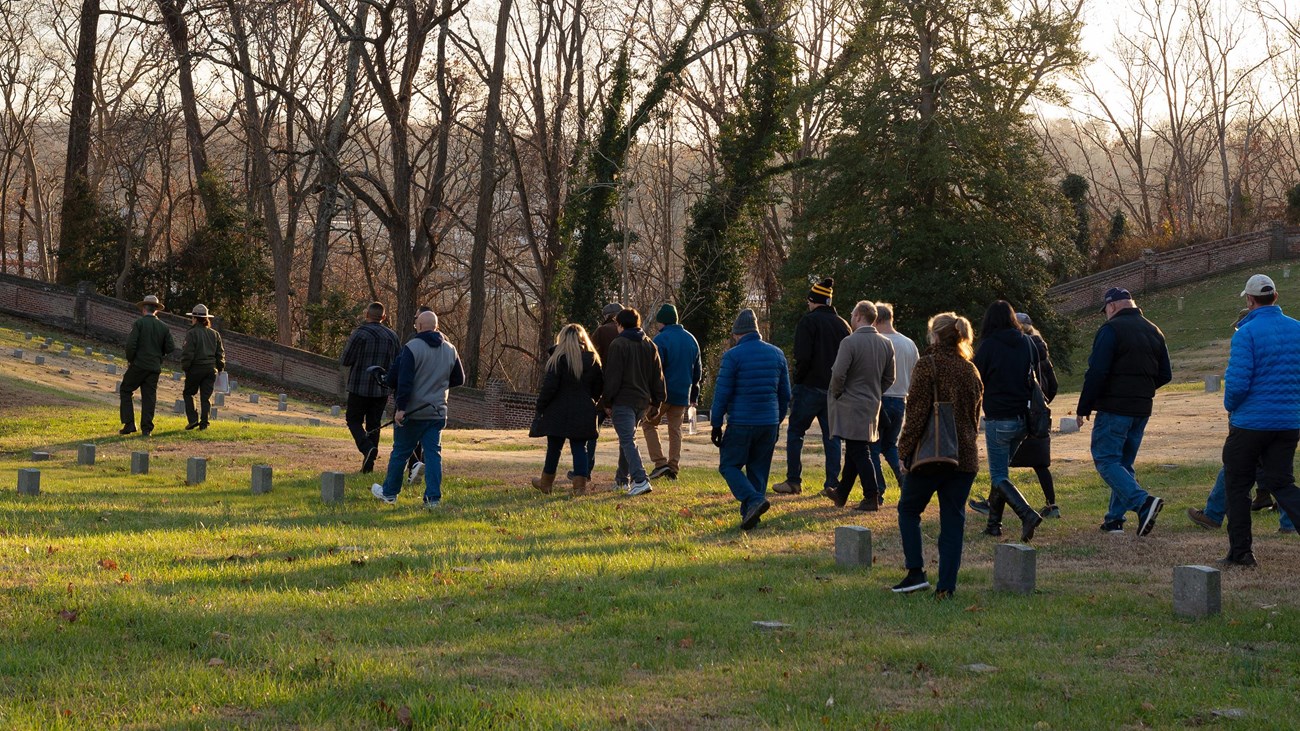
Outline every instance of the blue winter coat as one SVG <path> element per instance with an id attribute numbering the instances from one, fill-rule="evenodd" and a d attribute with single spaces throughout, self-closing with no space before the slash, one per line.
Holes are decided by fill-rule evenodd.
<path id="1" fill-rule="evenodd" d="M 1276 305 L 1256 308 L 1247 315 L 1232 338 L 1229 362 L 1225 378 L 1224 405 L 1230 415 L 1230 425 L 1255 430 L 1285 430 L 1300 429 L 1300 322 L 1287 316 Z"/>
<path id="2" fill-rule="evenodd" d="M 665 380 L 668 404 L 678 406 L 690 406 L 692 389 L 702 380 L 702 366 L 700 349 L 696 338 L 679 324 L 671 324 L 663 327 L 653 341 L 659 353 Z"/>
<path id="3" fill-rule="evenodd" d="M 729 424 L 751 426 L 768 426 L 780 424 L 786 418 L 790 397 L 790 386 L 787 360 L 780 349 L 763 341 L 756 332 L 745 336 L 723 355 L 715 385 L 710 421 L 713 426 L 721 425 L 725 416 Z"/>

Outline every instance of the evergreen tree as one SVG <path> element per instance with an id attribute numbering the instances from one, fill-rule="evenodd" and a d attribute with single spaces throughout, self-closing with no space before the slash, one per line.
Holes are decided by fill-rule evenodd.
<path id="1" fill-rule="evenodd" d="M 1051 92 L 1052 74 L 1080 63 L 1078 15 L 1035 4 L 1017 16 L 1000 0 L 881 0 L 873 6 L 880 15 L 861 61 L 837 88 L 841 109 L 841 132 L 830 141 L 801 225 L 806 228 L 806 243 L 793 247 L 786 272 L 788 294 L 784 309 L 793 322 L 810 275 L 834 276 L 844 299 L 883 299 L 895 302 L 900 329 L 920 336 L 929 315 L 950 309 L 977 320 L 991 301 L 1003 297 L 1034 316 L 1057 351 L 1068 350 L 1067 323 L 1054 312 L 1045 295 L 1058 261 L 1074 255 L 1068 209 L 1029 127 L 1024 108 L 1029 99 Z"/>
<path id="2" fill-rule="evenodd" d="M 1090 223 L 1090 212 L 1086 197 L 1089 190 L 1089 183 L 1084 177 L 1072 173 L 1065 176 L 1060 183 L 1061 192 L 1069 202 L 1073 210 L 1075 221 L 1074 244 L 1077 251 L 1084 261 L 1090 260 L 1092 253 Z"/>

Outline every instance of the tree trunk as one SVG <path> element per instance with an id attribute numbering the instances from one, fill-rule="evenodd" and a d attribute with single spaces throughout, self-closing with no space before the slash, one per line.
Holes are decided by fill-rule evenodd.
<path id="1" fill-rule="evenodd" d="M 495 160 L 496 154 L 496 138 L 501 116 L 501 98 L 510 14 L 513 0 L 501 0 L 496 31 L 493 65 L 491 71 L 480 156 L 479 191 L 470 268 L 470 300 L 466 342 L 462 352 L 468 385 L 475 387 L 479 386 L 480 352 L 484 323 L 486 316 L 486 255 L 492 232 L 491 228 L 496 182 Z"/>
<path id="2" fill-rule="evenodd" d="M 78 266 L 60 267 L 59 283 L 74 284 L 82 269 L 79 263 L 83 259 L 87 236 L 94 222 L 83 220 L 93 194 L 89 186 L 90 142 L 96 65 L 97 33 L 100 10 L 99 0 L 83 0 L 74 68 L 74 76 L 66 154 L 59 248 L 60 257 L 69 262 L 78 262 Z"/>
<path id="3" fill-rule="evenodd" d="M 188 146 L 194 175 L 196 181 L 204 176 L 209 168 L 193 79 L 193 63 L 190 55 L 188 25 L 184 15 L 185 0 L 156 0 L 163 17 L 165 28 L 177 61 L 177 78 Z M 204 186 L 200 186 L 198 190 L 206 220 L 210 220 L 215 206 Z"/>
<path id="4" fill-rule="evenodd" d="M 364 50 L 364 35 L 370 4 L 364 0 L 358 0 L 356 15 L 352 28 L 352 38 L 347 55 L 344 82 L 338 106 L 329 123 L 320 156 L 321 171 L 318 186 L 320 193 L 313 233 L 312 248 L 306 301 L 310 305 L 318 305 L 322 302 L 324 273 L 328 260 L 332 226 L 338 203 L 338 189 L 342 174 L 338 158 L 347 129 L 357 85 L 361 55 Z M 314 319 L 308 319 L 308 332 L 314 332 L 317 324 Z M 314 315 L 309 307 L 309 318 Z"/>

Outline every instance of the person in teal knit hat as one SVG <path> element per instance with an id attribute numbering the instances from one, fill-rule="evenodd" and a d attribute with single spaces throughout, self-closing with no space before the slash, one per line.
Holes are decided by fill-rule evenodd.
<path id="1" fill-rule="evenodd" d="M 667 394 L 667 399 L 658 419 L 643 422 L 643 432 L 649 455 L 655 465 L 649 479 L 677 479 L 680 466 L 683 421 L 689 407 L 698 404 L 699 388 L 703 376 L 700 346 L 695 337 L 680 325 L 678 311 L 672 303 L 663 303 L 654 319 L 662 326 L 654 341 L 662 362 Z M 665 455 L 659 436 L 660 421 L 667 423 L 668 451 Z"/>

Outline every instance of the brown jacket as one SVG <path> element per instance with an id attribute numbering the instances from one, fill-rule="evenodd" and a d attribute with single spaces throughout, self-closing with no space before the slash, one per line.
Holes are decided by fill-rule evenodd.
<path id="1" fill-rule="evenodd" d="M 640 329 L 623 332 L 609 344 L 602 366 L 604 380 L 602 397 L 598 406 L 603 409 L 617 404 L 640 410 L 663 403 L 667 399 L 661 363 L 656 346 Z"/>
<path id="2" fill-rule="evenodd" d="M 958 437 L 958 471 L 975 473 L 979 469 L 978 430 L 983 392 L 983 384 L 973 363 L 963 358 L 951 347 L 930 345 L 922 355 L 913 372 L 912 383 L 906 406 L 904 426 L 899 442 L 899 454 L 909 464 L 931 415 L 935 396 L 936 381 L 939 400 L 952 402 Z"/>
<path id="3" fill-rule="evenodd" d="M 832 367 L 827 400 L 831 435 L 838 438 L 855 441 L 874 442 L 880 439 L 878 424 L 882 393 L 895 381 L 895 358 L 893 344 L 872 326 L 863 326 L 840 342 L 837 355 Z"/>
<path id="4" fill-rule="evenodd" d="M 608 347 L 619 334 L 618 326 L 611 317 L 596 329 L 592 339 L 602 363 L 607 355 Z"/>

